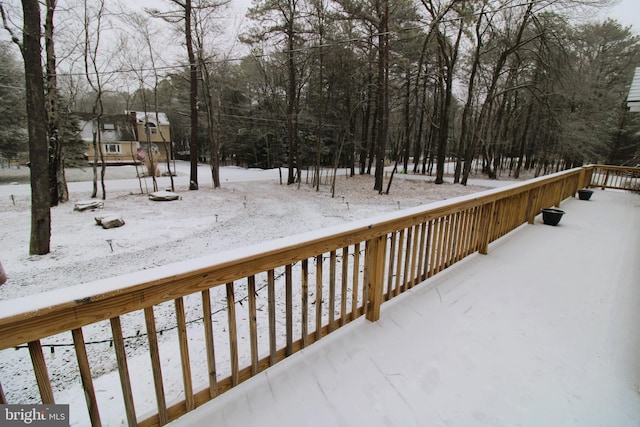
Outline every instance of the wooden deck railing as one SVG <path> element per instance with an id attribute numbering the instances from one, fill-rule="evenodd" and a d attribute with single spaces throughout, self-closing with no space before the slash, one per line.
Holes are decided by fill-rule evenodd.
<path id="1" fill-rule="evenodd" d="M 61 371 L 77 370 L 86 400 L 85 422 L 101 426 L 100 398 L 95 386 L 97 375 L 90 346 L 110 344 L 103 351 L 112 355 L 119 377 L 124 411 L 129 425 L 148 426 L 162 425 L 195 408 L 363 315 L 372 322 L 379 318 L 381 304 L 475 252 L 487 253 L 489 244 L 523 224 L 532 223 L 543 207 L 557 206 L 586 185 L 611 186 L 620 182 L 612 179 L 614 169 L 593 166 L 569 170 L 500 189 L 492 190 L 357 222 L 115 278 L 89 283 L 32 297 L 0 302 L 0 350 L 23 346 L 29 350 L 41 403 L 56 403 L 55 377 L 51 378 L 43 349 L 66 345 L 70 355 Z M 179 347 L 180 369 L 165 369 L 167 340 Z M 13 401 L 9 380 L 0 374 L 0 403 L 25 403 Z M 148 362 L 148 369 L 130 369 L 127 364 L 142 354 Z M 132 376 L 147 378 L 152 391 L 140 391 L 132 382 Z M 139 404 L 151 397 L 152 408 Z M 604 172 L 609 178 L 598 181 Z"/>
<path id="2" fill-rule="evenodd" d="M 590 181 L 590 186 L 593 187 L 630 190 L 636 192 L 640 192 L 640 168 L 635 168 L 616 166 L 610 166 L 599 165 L 591 167 L 592 177 Z"/>

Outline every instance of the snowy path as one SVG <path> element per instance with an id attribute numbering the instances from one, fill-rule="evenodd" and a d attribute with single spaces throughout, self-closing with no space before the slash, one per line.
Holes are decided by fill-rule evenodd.
<path id="1" fill-rule="evenodd" d="M 360 319 L 173 423 L 172 427 L 222 425 L 241 426 L 414 425 L 443 426 L 635 426 L 640 425 L 640 309 L 640 196 L 627 193 L 597 190 L 591 201 L 567 200 L 561 207 L 567 212 L 558 227 L 543 226 L 540 217 L 490 246 L 488 256 L 475 255 L 383 306 L 381 320 L 375 323 Z"/>

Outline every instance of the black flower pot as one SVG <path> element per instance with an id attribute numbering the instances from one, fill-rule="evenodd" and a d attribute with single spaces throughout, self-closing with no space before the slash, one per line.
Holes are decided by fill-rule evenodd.
<path id="1" fill-rule="evenodd" d="M 0 285 L 4 284 L 7 280 L 7 277 L 2 265 L 1 261 L 0 264 Z"/>
<path id="2" fill-rule="evenodd" d="M 579 199 L 582 200 L 589 200 L 591 197 L 593 193 L 593 191 L 592 190 L 584 189 L 580 189 L 578 192 Z"/>
<path id="3" fill-rule="evenodd" d="M 544 208 L 542 210 L 543 218 L 543 222 L 548 225 L 556 226 L 560 221 L 565 212 L 562 210 L 554 208 Z"/>

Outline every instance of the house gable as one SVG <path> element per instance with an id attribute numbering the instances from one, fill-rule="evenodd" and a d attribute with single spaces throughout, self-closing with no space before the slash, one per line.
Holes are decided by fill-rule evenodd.
<path id="1" fill-rule="evenodd" d="M 627 106 L 631 112 L 640 112 L 640 67 L 636 67 L 634 75 L 631 85 L 627 99 Z"/>

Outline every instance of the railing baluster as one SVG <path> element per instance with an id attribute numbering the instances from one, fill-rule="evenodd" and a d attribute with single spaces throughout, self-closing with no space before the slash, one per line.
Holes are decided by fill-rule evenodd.
<path id="1" fill-rule="evenodd" d="M 457 217 L 456 213 L 452 213 L 447 216 L 447 237 L 445 245 L 445 251 L 444 268 L 448 268 L 452 264 L 452 260 L 454 248 L 455 229 L 457 225 Z"/>
<path id="2" fill-rule="evenodd" d="M 329 288 L 328 313 L 328 331 L 331 332 L 335 329 L 335 303 L 336 281 L 336 251 L 331 251 L 330 254 Z"/>
<path id="3" fill-rule="evenodd" d="M 301 293 L 301 332 L 302 348 L 308 347 L 308 323 L 309 319 L 308 304 L 308 259 L 302 260 L 301 272 L 302 276 Z"/>
<path id="4" fill-rule="evenodd" d="M 293 280 L 292 275 L 292 267 L 290 263 L 285 266 L 285 294 L 286 304 L 285 302 L 286 310 L 286 356 L 292 355 L 293 350 L 293 297 L 292 284 Z"/>
<path id="5" fill-rule="evenodd" d="M 441 219 L 441 226 L 440 241 L 439 243 L 440 249 L 438 253 L 437 271 L 438 273 L 444 270 L 446 261 L 447 251 L 447 241 L 449 236 L 448 232 L 448 228 L 450 221 L 449 217 L 445 215 Z"/>
<path id="6" fill-rule="evenodd" d="M 55 402 L 44 358 L 40 341 L 36 340 L 28 343 L 28 346 L 37 383 L 41 398 L 42 404 L 54 404 Z"/>
<path id="7" fill-rule="evenodd" d="M 417 256 L 418 252 L 419 240 L 420 236 L 419 229 L 419 225 L 414 226 L 412 250 L 411 259 L 411 263 L 409 279 L 409 288 L 412 288 L 416 283 L 417 274 L 418 274 L 416 270 L 418 265 Z"/>
<path id="8" fill-rule="evenodd" d="M 276 315 L 275 292 L 275 271 L 272 269 L 267 272 L 268 302 L 269 330 L 269 363 L 272 367 L 276 362 L 277 343 L 276 338 Z"/>
<path id="9" fill-rule="evenodd" d="M 92 427 L 97 427 L 102 426 L 94 388 L 83 334 L 81 327 L 76 329 L 72 330 L 72 336 L 77 360 L 87 406 Z"/>
<path id="10" fill-rule="evenodd" d="M 417 278 L 418 283 L 419 282 L 424 280 L 425 258 L 426 249 L 427 229 L 427 222 L 422 222 L 420 225 L 419 251 L 418 255 Z"/>
<path id="11" fill-rule="evenodd" d="M 388 265 L 387 282 L 387 286 L 386 299 L 389 300 L 395 296 L 393 284 L 394 280 L 396 249 L 397 232 L 393 231 L 390 235 L 390 241 L 389 256 Z"/>
<path id="12" fill-rule="evenodd" d="M 439 228 L 437 250 L 435 268 L 434 274 L 436 274 L 443 270 L 444 257 L 446 248 L 445 249 L 445 245 L 447 234 L 446 235 L 447 216 L 439 217 L 438 230 Z"/>
<path id="13" fill-rule="evenodd" d="M 120 379 L 127 419 L 130 427 L 136 426 L 137 422 L 129 373 L 128 369 L 126 352 L 122 333 L 120 317 L 118 316 L 110 319 L 113 341 Z"/>
<path id="14" fill-rule="evenodd" d="M 322 335 L 322 290 L 323 288 L 322 283 L 323 261 L 323 255 L 321 254 L 316 257 L 316 300 L 315 304 L 316 318 L 316 327 L 315 332 L 316 340 L 320 339 Z"/>
<path id="15" fill-rule="evenodd" d="M 352 289 L 351 320 L 355 320 L 358 316 L 358 297 L 359 293 L 360 261 L 360 243 L 356 243 L 354 246 L 353 274 Z"/>
<path id="16" fill-rule="evenodd" d="M 213 326 L 210 291 L 208 290 L 209 289 L 202 291 L 201 295 L 203 310 L 203 323 L 205 335 L 205 344 L 207 357 L 207 361 L 209 385 L 209 390 L 210 398 L 216 397 L 219 393 L 217 377 L 217 373 L 215 353 L 214 335 Z"/>
<path id="17" fill-rule="evenodd" d="M 163 425 L 168 423 L 168 416 L 165 398 L 162 375 L 158 345 L 153 307 L 146 307 L 144 311 L 149 347 L 156 399 L 160 424 Z"/>
<path id="18" fill-rule="evenodd" d="M 496 202 L 492 202 L 488 205 L 485 205 L 483 210 L 487 213 L 482 215 L 483 219 L 479 231 L 481 235 L 480 239 L 479 248 L 479 254 L 488 254 L 488 246 L 491 241 L 491 236 L 493 228 L 495 221 L 495 214 Z"/>
<path id="19" fill-rule="evenodd" d="M 191 372 L 191 366 L 189 354 L 188 341 L 183 297 L 175 299 L 177 327 L 180 351 L 184 393 L 185 397 L 186 410 L 189 411 L 195 408 Z"/>
<path id="20" fill-rule="evenodd" d="M 467 249 L 465 253 L 465 257 L 469 255 L 476 251 L 475 237 L 476 239 L 475 227 L 477 219 L 477 207 L 472 207 L 474 208 L 469 209 L 468 213 L 469 217 L 468 225 L 467 242 Z"/>
<path id="21" fill-rule="evenodd" d="M 406 228 L 407 232 L 405 245 L 406 245 L 404 252 L 405 252 L 403 271 L 403 279 L 401 283 L 401 293 L 408 289 L 411 280 L 411 276 L 409 268 L 411 263 L 413 227 L 410 226 Z"/>
<path id="22" fill-rule="evenodd" d="M 401 292 L 402 268 L 403 253 L 404 243 L 405 229 L 403 228 L 399 231 L 397 247 L 396 267 L 396 271 L 395 286 L 394 295 L 399 295 Z"/>
<path id="23" fill-rule="evenodd" d="M 453 264 L 459 261 L 462 257 L 465 249 L 466 227 L 467 218 L 466 211 L 461 211 L 456 214 L 457 218 L 456 225 L 454 243 L 454 247 L 455 249 L 453 254 L 452 263 Z"/>
<path id="24" fill-rule="evenodd" d="M 439 250 L 438 244 L 439 234 L 439 228 L 440 218 L 434 218 L 431 222 L 431 231 L 429 262 L 428 277 L 435 275 L 436 267 L 437 253 Z"/>
<path id="25" fill-rule="evenodd" d="M 461 260 L 469 254 L 470 240 L 470 235 L 472 216 L 472 209 L 467 209 L 461 214 L 463 222 L 461 238 L 460 248 L 456 262 Z"/>
<path id="26" fill-rule="evenodd" d="M 347 305 L 348 283 L 348 271 L 349 251 L 349 247 L 342 247 L 342 264 L 341 289 L 340 322 L 340 326 L 346 325 L 346 309 Z"/>
<path id="27" fill-rule="evenodd" d="M 370 244 L 369 241 L 365 242 L 364 255 L 363 275 L 362 294 L 362 308 L 365 318 L 368 312 L 370 284 L 369 280 L 370 270 L 368 263 L 369 262 L 369 257 L 368 253 Z"/>
<path id="28" fill-rule="evenodd" d="M 249 305 L 249 317 L 251 364 L 251 371 L 252 375 L 256 375 L 258 372 L 258 348 L 257 325 L 256 289 L 255 280 L 255 276 L 253 274 L 247 278 L 247 293 Z"/>
<path id="29" fill-rule="evenodd" d="M 227 304 L 229 341 L 230 351 L 231 373 L 232 386 L 236 386 L 239 382 L 239 368 L 238 353 L 237 330 L 235 307 L 234 282 L 226 283 Z"/>
<path id="30" fill-rule="evenodd" d="M 432 245 L 433 231 L 433 220 L 429 220 L 426 225 L 426 229 L 425 242 L 424 246 L 425 248 L 424 255 L 424 259 L 423 274 L 421 278 L 422 280 L 426 280 L 430 275 L 429 273 L 430 269 L 430 258 L 433 251 Z"/>
<path id="31" fill-rule="evenodd" d="M 472 230 L 473 240 L 473 252 L 479 251 L 481 239 L 482 220 L 483 206 L 476 206 L 474 209 L 474 218 Z"/>

